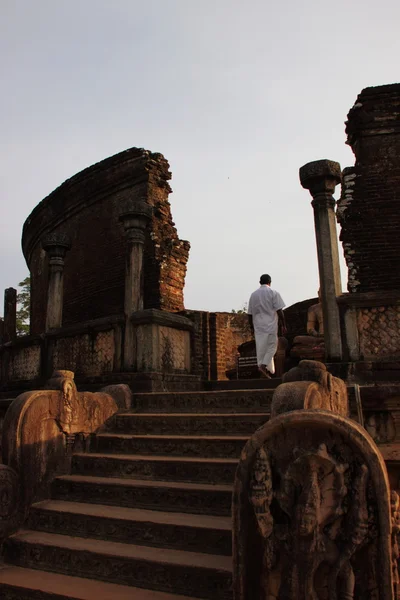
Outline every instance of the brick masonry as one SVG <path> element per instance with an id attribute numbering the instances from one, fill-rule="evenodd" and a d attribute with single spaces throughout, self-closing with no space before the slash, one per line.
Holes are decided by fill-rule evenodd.
<path id="1" fill-rule="evenodd" d="M 345 257 L 349 271 L 348 288 L 349 292 L 368 292 L 378 290 L 400 290 L 400 285 L 400 83 L 363 89 L 349 113 L 346 128 L 348 139 L 347 143 L 352 147 L 356 160 L 355 166 L 344 170 L 343 177 L 342 195 L 338 203 L 337 217 L 341 227 L 340 239 L 343 243 Z"/>
<path id="2" fill-rule="evenodd" d="M 45 324 L 48 277 L 48 259 L 41 245 L 43 237 L 50 233 L 63 233 L 70 238 L 72 246 L 65 259 L 64 284 L 63 326 L 95 319 L 123 313 L 126 244 L 123 227 L 119 220 L 119 216 L 125 204 L 131 200 L 146 200 L 154 209 L 144 253 L 144 308 L 161 308 L 168 311 L 183 311 L 183 290 L 190 244 L 179 239 L 172 218 L 168 197 L 171 190 L 168 182 L 171 176 L 168 161 L 160 154 L 155 154 L 143 149 L 132 148 L 85 169 L 65 182 L 38 205 L 25 222 L 22 237 L 23 252 L 31 273 L 31 334 L 43 333 Z"/>

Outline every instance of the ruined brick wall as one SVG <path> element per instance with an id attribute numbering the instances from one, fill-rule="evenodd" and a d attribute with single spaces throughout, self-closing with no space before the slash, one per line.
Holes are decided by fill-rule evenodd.
<path id="1" fill-rule="evenodd" d="M 145 263 L 146 275 L 144 285 L 144 299 L 146 308 L 157 308 L 175 312 L 184 310 L 183 292 L 190 246 L 189 242 L 180 240 L 172 217 L 168 196 L 171 191 L 168 181 L 171 177 L 168 163 L 161 154 L 155 154 L 149 161 L 149 178 L 148 201 L 154 208 L 150 235 L 145 247 Z"/>
<path id="2" fill-rule="evenodd" d="M 239 345 L 254 338 L 253 337 L 250 328 L 247 314 L 223 313 L 216 313 L 217 333 L 217 379 L 226 379 L 226 371 L 236 367 L 236 362 L 238 353 L 237 349 Z"/>
<path id="3" fill-rule="evenodd" d="M 38 205 L 25 222 L 22 239 L 23 252 L 31 273 L 31 333 L 42 333 L 45 327 L 48 275 L 48 258 L 41 246 L 42 239 L 48 234 L 65 234 L 70 238 L 72 245 L 65 259 L 63 325 L 70 325 L 95 319 L 123 313 L 126 243 L 123 227 L 119 219 L 125 203 L 131 200 L 145 200 L 154 207 L 154 213 L 149 227 L 144 256 L 144 298 L 145 308 L 161 308 L 168 311 L 178 311 L 183 309 L 183 289 L 190 243 L 179 240 L 172 218 L 168 196 L 171 190 L 168 183 L 170 176 L 168 161 L 160 154 L 154 154 L 142 149 L 133 148 L 105 160 L 84 170 L 65 182 Z"/>
<path id="4" fill-rule="evenodd" d="M 182 314 L 192 320 L 195 326 L 192 338 L 192 372 L 206 379 L 217 380 L 226 379 L 226 371 L 236 367 L 237 347 L 244 342 L 252 339 L 251 333 L 248 322 L 247 314 L 223 313 L 211 313 L 199 311 L 184 311 Z"/>
<path id="5" fill-rule="evenodd" d="M 400 84 L 363 89 L 348 116 L 346 131 L 356 159 L 355 167 L 343 170 L 342 196 L 338 203 L 337 217 L 341 227 L 340 239 L 343 243 L 345 258 L 349 269 L 348 288 L 349 292 L 369 292 L 379 290 L 400 290 Z"/>

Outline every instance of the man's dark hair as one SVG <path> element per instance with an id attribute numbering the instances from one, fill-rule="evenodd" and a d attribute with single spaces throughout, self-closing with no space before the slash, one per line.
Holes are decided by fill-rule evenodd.
<path id="1" fill-rule="evenodd" d="M 265 284 L 269 284 L 271 283 L 271 279 L 270 275 L 266 274 L 262 274 L 260 278 L 260 283 L 261 285 Z"/>

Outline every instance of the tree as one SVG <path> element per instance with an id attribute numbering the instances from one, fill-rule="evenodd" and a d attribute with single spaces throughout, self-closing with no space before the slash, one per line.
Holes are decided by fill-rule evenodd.
<path id="1" fill-rule="evenodd" d="M 247 303 L 244 303 L 243 307 L 242 308 L 238 310 L 233 309 L 232 308 L 231 313 L 236 314 L 247 314 Z"/>
<path id="2" fill-rule="evenodd" d="M 30 276 L 27 276 L 24 280 L 19 283 L 18 286 L 21 289 L 17 296 L 16 329 L 17 334 L 18 336 L 25 335 L 29 334 L 30 328 L 29 320 L 30 316 Z"/>

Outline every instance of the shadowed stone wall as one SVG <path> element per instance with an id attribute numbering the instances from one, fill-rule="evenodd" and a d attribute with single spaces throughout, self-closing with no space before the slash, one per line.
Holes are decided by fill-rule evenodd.
<path id="1" fill-rule="evenodd" d="M 400 213 L 399 209 L 400 197 L 400 84 L 365 88 L 358 96 L 355 104 L 349 112 L 346 126 L 347 142 L 352 148 L 356 159 L 355 166 L 344 170 L 342 196 L 338 203 L 337 217 L 341 227 L 340 239 L 343 243 L 345 258 L 349 269 L 348 288 L 350 292 L 367 292 L 379 290 L 400 290 Z"/>

